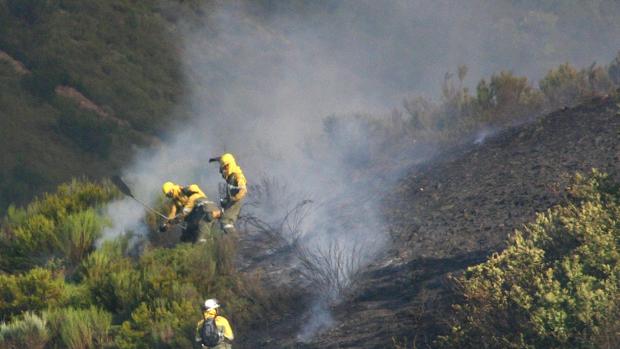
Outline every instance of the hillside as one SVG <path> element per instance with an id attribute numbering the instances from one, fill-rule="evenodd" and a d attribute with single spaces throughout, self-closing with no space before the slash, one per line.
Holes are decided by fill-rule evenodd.
<path id="1" fill-rule="evenodd" d="M 447 277 L 450 273 L 459 274 L 465 267 L 484 261 L 492 252 L 501 250 L 509 233 L 534 218 L 535 214 L 563 201 L 569 178 L 577 171 L 587 173 L 594 167 L 608 172 L 617 180 L 620 173 L 620 107 L 613 97 L 595 100 L 576 107 L 555 112 L 531 124 L 509 129 L 490 137 L 480 145 L 465 145 L 421 167 L 412 169 L 399 188 L 399 194 L 385 201 L 385 213 L 393 224 L 391 229 L 396 247 L 364 274 L 361 287 L 345 302 L 335 309 L 338 325 L 321 336 L 314 347 L 340 347 L 384 348 L 395 343 L 417 343 L 418 347 L 429 345 L 438 333 L 445 333 L 452 302 L 456 296 Z"/>
<path id="2" fill-rule="evenodd" d="M 0 0 L 0 325 L 0 348 L 185 348 L 194 345 L 194 327 L 205 297 L 217 297 L 235 332 L 234 348 L 434 348 L 440 336 L 455 332 L 456 305 L 467 298 L 463 285 L 469 267 L 493 260 L 513 247 L 507 237 L 549 208 L 573 204 L 569 185 L 577 172 L 588 173 L 595 167 L 620 184 L 620 52 L 608 66 L 590 62 L 598 45 L 589 37 L 599 32 L 607 51 L 616 45 L 620 7 L 607 0 L 584 4 L 511 0 L 493 7 L 474 28 L 461 22 L 464 13 L 453 13 L 447 2 L 421 1 L 420 8 L 368 1 L 176 0 Z M 124 196 L 105 178 L 120 173 L 137 196 L 163 213 L 171 204 L 159 189 L 163 180 L 199 184 L 214 201 L 221 177 L 207 160 L 222 149 L 235 154 L 248 178 L 249 190 L 235 235 L 213 229 L 205 244 L 180 243 L 181 225 L 160 232 L 161 218 Z M 610 202 L 606 245 L 591 247 L 613 256 L 598 269 L 573 283 L 575 289 L 603 282 L 614 298 L 620 281 L 606 282 L 620 271 L 620 185 L 614 185 L 610 201 L 597 201 L 599 212 Z M 431 75 L 444 74 L 446 63 L 457 70 L 445 73 L 436 98 L 416 95 Z M 610 328 L 620 330 L 620 299 L 610 310 L 618 320 Z M 426 30 L 441 27 L 446 43 Z M 395 95 L 402 105 L 382 111 Z M 582 69 L 559 60 L 575 57 Z M 564 236 L 551 240 L 564 248 Z M 484 11 L 470 5 L 470 15 Z M 598 330 L 586 323 L 584 332 Z"/>
<path id="3" fill-rule="evenodd" d="M 148 147 L 159 143 L 158 136 L 173 123 L 169 118 L 173 108 L 183 93 L 179 59 L 174 48 L 173 32 L 180 15 L 191 18 L 193 4 L 189 3 L 148 1 L 137 3 L 121 1 L 24 1 L 2 0 L 0 6 L 0 142 L 2 149 L 0 175 L 0 213 L 4 212 L 9 203 L 23 204 L 40 192 L 49 190 L 73 177 L 101 178 L 117 171 L 131 159 L 134 147 Z M 182 119 L 181 112 L 174 115 Z"/>
<path id="4" fill-rule="evenodd" d="M 535 211 L 542 211 L 566 200 L 568 179 L 576 171 L 588 172 L 593 166 L 609 173 L 618 182 L 618 132 L 620 128 L 620 108 L 617 97 L 605 97 L 547 115 L 533 123 L 507 129 L 478 144 L 466 144 L 409 170 L 398 190 L 401 195 L 384 197 L 384 214 L 391 223 L 392 248 L 361 274 L 356 284 L 332 310 L 333 320 L 329 328 L 303 344 L 298 336 L 313 310 L 312 303 L 316 285 L 308 284 L 300 277 L 296 252 L 285 244 L 280 248 L 270 244 L 269 236 L 241 234 L 238 247 L 233 236 L 218 236 L 206 244 L 174 244 L 179 232 L 156 233 L 154 215 L 146 218 L 150 231 L 146 239 L 134 240 L 132 234 L 95 246 L 109 217 L 100 208 L 121 195 L 108 183 L 72 182 L 33 202 L 26 209 L 10 209 L 0 229 L 0 315 L 5 322 L 0 326 L 0 343 L 20 343 L 48 348 L 62 347 L 72 339 L 86 346 L 96 343 L 122 348 L 165 347 L 188 347 L 192 339 L 192 327 L 199 315 L 197 306 L 206 294 L 216 294 L 227 302 L 224 315 L 233 320 L 238 335 L 234 345 L 241 348 L 275 346 L 285 348 L 404 348 L 433 346 L 438 334 L 447 334 L 454 313 L 451 305 L 460 300 L 460 293 L 449 275 L 460 275 L 466 267 L 485 261 L 490 254 L 503 249 L 508 233 L 533 219 Z M 450 220 L 436 211 L 459 205 L 463 213 Z M 550 194 L 541 199 L 541 188 L 549 188 Z M 81 332 L 81 320 L 90 332 L 85 335 Z M 233 259 L 238 248 L 238 264 Z"/>

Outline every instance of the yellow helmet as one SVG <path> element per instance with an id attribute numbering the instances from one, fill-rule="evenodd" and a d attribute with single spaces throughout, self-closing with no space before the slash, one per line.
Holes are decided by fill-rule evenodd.
<path id="1" fill-rule="evenodd" d="M 168 181 L 164 183 L 162 187 L 162 190 L 164 194 L 165 195 L 169 197 L 176 185 L 172 182 Z"/>
<path id="2" fill-rule="evenodd" d="M 228 153 L 224 153 L 220 158 L 220 166 L 223 167 L 227 166 L 232 164 L 233 166 L 237 163 L 236 162 L 232 154 Z"/>

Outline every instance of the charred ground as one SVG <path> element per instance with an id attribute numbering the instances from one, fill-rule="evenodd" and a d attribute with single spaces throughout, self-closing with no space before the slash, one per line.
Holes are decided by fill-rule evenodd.
<path id="1" fill-rule="evenodd" d="M 413 168 L 384 200 L 384 214 L 390 223 L 389 227 L 394 247 L 363 274 L 356 289 L 339 305 L 333 309 L 337 325 L 322 334 L 311 344 L 297 343 L 295 328 L 299 325 L 291 324 L 291 314 L 273 318 L 268 337 L 249 340 L 248 345 L 268 343 L 276 339 L 286 347 L 344 348 L 349 347 L 369 348 L 406 347 L 415 344 L 419 347 L 432 347 L 436 336 L 448 331 L 447 322 L 452 313 L 451 305 L 459 299 L 449 275 L 459 274 L 468 266 L 484 261 L 488 255 L 503 248 L 509 234 L 534 218 L 535 214 L 565 200 L 565 189 L 571 176 L 577 171 L 586 173 L 595 167 L 618 179 L 620 152 L 618 142 L 620 135 L 620 108 L 617 98 L 607 97 L 592 100 L 573 108 L 565 108 L 530 123 L 499 132 L 478 144 L 469 143 L 443 153 L 431 162 Z M 275 265 L 291 265 L 279 260 Z M 260 263 L 268 263 L 269 257 Z"/>

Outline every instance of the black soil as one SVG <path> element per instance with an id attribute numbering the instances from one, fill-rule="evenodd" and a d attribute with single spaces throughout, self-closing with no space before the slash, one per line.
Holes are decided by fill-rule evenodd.
<path id="1" fill-rule="evenodd" d="M 491 253 L 501 250 L 509 234 L 534 218 L 535 214 L 563 201 L 570 178 L 578 171 L 588 173 L 595 167 L 620 180 L 620 106 L 615 98 L 602 98 L 568 109 L 557 111 L 534 122 L 505 130 L 489 137 L 480 144 L 468 144 L 444 153 L 430 162 L 412 168 L 402 181 L 384 201 L 385 213 L 394 247 L 363 274 L 358 286 L 346 300 L 332 310 L 336 324 L 309 344 L 296 343 L 298 321 L 292 312 L 276 318 L 260 341 L 247 340 L 242 347 L 353 348 L 412 348 L 414 341 L 417 348 L 433 347 L 434 338 L 447 332 L 453 304 L 459 300 L 449 275 L 458 275 L 467 267 L 484 261 Z M 272 263 L 267 269 L 274 273 L 278 268 Z"/>

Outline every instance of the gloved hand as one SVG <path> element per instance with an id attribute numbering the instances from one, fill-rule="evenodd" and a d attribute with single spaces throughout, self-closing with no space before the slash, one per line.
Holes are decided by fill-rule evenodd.
<path id="1" fill-rule="evenodd" d="M 164 222 L 160 224 L 159 229 L 160 232 L 166 232 L 168 229 L 168 223 Z"/>
<path id="2" fill-rule="evenodd" d="M 207 211 L 207 217 L 206 215 L 207 222 L 212 222 L 217 219 L 220 218 L 222 218 L 222 216 L 224 213 L 224 209 L 220 207 L 217 210 L 213 211 Z"/>
<path id="3" fill-rule="evenodd" d="M 215 216 L 214 212 L 209 210 L 205 210 L 205 214 L 204 218 L 207 222 L 211 222 L 215 220 L 216 217 Z"/>
<path id="4" fill-rule="evenodd" d="M 180 214 L 176 216 L 168 221 L 168 223 L 173 224 L 177 224 L 181 222 L 183 218 L 184 217 Z"/>
<path id="5" fill-rule="evenodd" d="M 211 158 L 207 161 L 210 163 L 215 162 L 219 162 L 219 157 L 214 157 L 216 158 Z"/>

